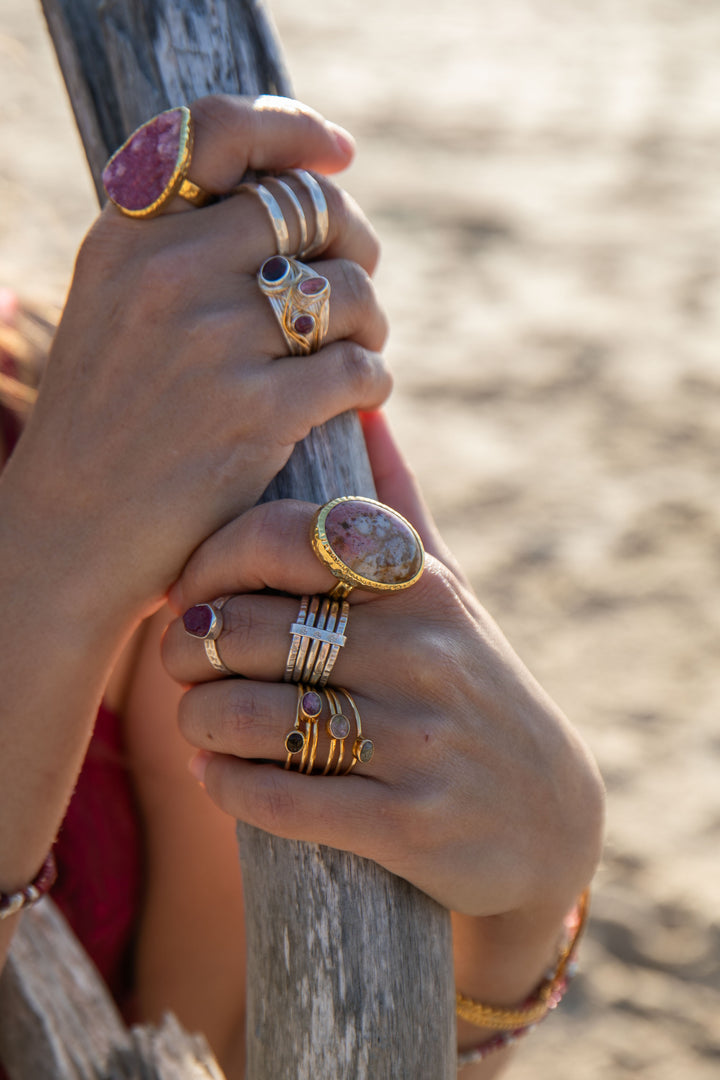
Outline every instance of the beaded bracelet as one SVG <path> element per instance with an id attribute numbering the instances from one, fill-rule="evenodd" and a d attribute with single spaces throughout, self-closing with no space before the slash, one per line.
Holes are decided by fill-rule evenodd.
<path id="1" fill-rule="evenodd" d="M 518 1008 L 495 1007 L 479 1003 L 457 992 L 456 998 L 458 1014 L 461 1018 L 481 1027 L 511 1035 L 515 1038 L 540 1022 L 553 1009 L 559 1004 L 576 969 L 575 957 L 580 936 L 587 920 L 590 890 L 586 888 L 565 924 L 567 940 L 560 949 L 554 969 L 549 972 L 530 997 Z M 504 1042 L 491 1040 L 471 1053 L 498 1048 L 508 1042 L 507 1037 Z"/>
<path id="2" fill-rule="evenodd" d="M 46 858 L 40 870 L 32 882 L 24 888 L 12 893 L 0 893 L 0 920 L 10 917 L 23 909 L 33 905 L 50 890 L 57 877 L 57 868 L 54 855 L 52 850 Z"/>

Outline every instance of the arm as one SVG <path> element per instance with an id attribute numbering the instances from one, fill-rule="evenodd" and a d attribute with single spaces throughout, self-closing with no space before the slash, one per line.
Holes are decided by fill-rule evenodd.
<path id="1" fill-rule="evenodd" d="M 253 503 L 308 429 L 349 407 L 383 399 L 390 383 L 378 354 L 386 328 L 368 279 L 377 258 L 377 240 L 357 208 L 328 181 L 323 181 L 331 219 L 324 266 L 333 286 L 338 318 L 323 349 L 312 358 L 289 358 L 277 324 L 254 279 L 259 265 L 273 250 L 274 238 L 264 209 L 249 197 L 232 198 L 200 211 L 165 215 L 147 222 L 131 221 L 107 206 L 81 249 L 70 294 L 32 417 L 0 481 L 0 605 L 3 611 L 0 720 L 0 891 L 11 892 L 32 880 L 56 834 L 85 752 L 97 706 L 115 660 L 141 620 L 157 609 L 190 553 L 206 535 Z M 229 191 L 250 165 L 265 169 L 301 164 L 331 172 L 348 162 L 348 146 L 322 118 L 296 107 L 269 109 L 242 99 L 218 98 L 195 103 L 197 139 L 192 178 L 212 192 Z M 2 960 L 15 918 L 0 923 Z M 297 221 L 285 206 L 292 242 L 297 242 Z"/>

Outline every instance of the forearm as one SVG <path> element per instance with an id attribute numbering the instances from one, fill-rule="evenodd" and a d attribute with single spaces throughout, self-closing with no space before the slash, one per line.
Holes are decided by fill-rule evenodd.
<path id="1" fill-rule="evenodd" d="M 5 482 L 0 483 L 0 634 L 0 663 L 3 692 L 0 701 L 0 891 L 12 892 L 30 882 L 37 873 L 58 830 L 83 760 L 97 708 L 112 664 L 133 624 L 109 588 L 104 591 L 82 550 L 73 552 L 75 536 L 35 519 L 35 509 L 29 496 L 19 499 Z M 11 916 L 0 923 L 0 950 L 5 950 L 17 919 Z"/>

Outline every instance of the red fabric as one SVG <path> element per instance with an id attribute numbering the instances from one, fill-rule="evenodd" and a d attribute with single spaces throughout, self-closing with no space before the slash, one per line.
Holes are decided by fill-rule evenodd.
<path id="1" fill-rule="evenodd" d="M 121 1009 L 129 1010 L 132 985 L 132 948 L 141 898 L 143 862 L 142 839 L 132 785 L 123 750 L 121 721 L 113 713 L 101 706 L 88 753 L 55 847 L 59 875 L 51 895 L 97 967 Z"/>

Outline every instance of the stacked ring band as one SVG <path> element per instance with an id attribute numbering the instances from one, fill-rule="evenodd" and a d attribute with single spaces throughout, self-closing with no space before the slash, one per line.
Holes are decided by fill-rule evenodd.
<path id="1" fill-rule="evenodd" d="M 183 106 L 162 112 L 136 129 L 111 157 L 103 170 L 102 179 L 107 195 L 124 215 L 137 218 L 147 218 L 158 214 L 173 196 L 178 195 L 196 206 L 203 206 L 213 198 L 210 194 L 188 179 L 187 175 L 191 162 L 194 137 L 191 113 L 187 107 Z"/>
<path id="2" fill-rule="evenodd" d="M 258 196 L 266 209 L 276 238 L 277 249 L 278 255 L 287 255 L 290 251 L 290 244 L 288 227 L 280 205 L 270 191 L 264 185 L 257 182 L 252 181 L 243 183 L 237 190 L 238 192 L 246 190 Z"/>
<path id="3" fill-rule="evenodd" d="M 329 216 L 327 202 L 321 185 L 311 173 L 302 169 L 294 169 L 289 172 L 298 179 L 310 196 L 315 212 L 315 234 L 311 242 L 300 253 L 300 257 L 307 258 L 319 253 L 325 246 L 329 232 Z"/>
<path id="4" fill-rule="evenodd" d="M 324 726 L 330 741 L 326 761 L 320 775 L 344 776 L 349 774 L 358 763 L 367 764 L 372 760 L 374 753 L 374 743 L 363 735 L 360 714 L 354 699 L 347 690 L 340 688 L 318 692 L 299 682 L 297 689 L 297 701 L 294 727 L 286 734 L 284 741 L 287 756 L 284 768 L 289 770 L 299 754 L 297 771 L 310 776 L 314 771 L 319 743 L 319 722 L 323 709 L 323 697 L 327 702 L 330 714 Z M 342 772 L 345 742 L 351 731 L 351 722 L 343 711 L 340 694 L 346 699 L 352 712 L 356 728 L 356 735 L 352 745 L 352 759 Z"/>
<path id="5" fill-rule="evenodd" d="M 345 630 L 349 614 L 349 605 L 344 601 L 339 603 L 326 598 L 304 596 L 296 620 L 290 627 L 291 641 L 283 681 L 301 682 L 324 687 L 328 681 L 340 650 L 346 643 Z"/>
<path id="6" fill-rule="evenodd" d="M 306 254 L 308 246 L 308 242 L 307 222 L 304 210 L 301 202 L 292 187 L 280 177 L 265 177 L 266 186 L 269 181 L 271 181 L 281 188 L 290 202 L 295 212 L 298 221 L 299 229 L 299 242 L 296 249 L 299 258 L 304 258 Z"/>
<path id="7" fill-rule="evenodd" d="M 314 553 L 339 581 L 329 593 L 330 598 L 343 599 L 356 587 L 375 592 L 391 592 L 407 588 L 419 580 L 424 566 L 424 549 L 419 535 L 410 523 L 396 511 L 372 499 L 346 496 L 331 501 L 320 508 L 315 516 L 312 527 L 311 540 Z"/>
<path id="8" fill-rule="evenodd" d="M 277 255 L 265 260 L 257 275 L 259 288 L 269 300 L 291 355 L 306 355 L 319 350 L 328 332 L 330 285 L 329 281 L 298 260 Z"/>

